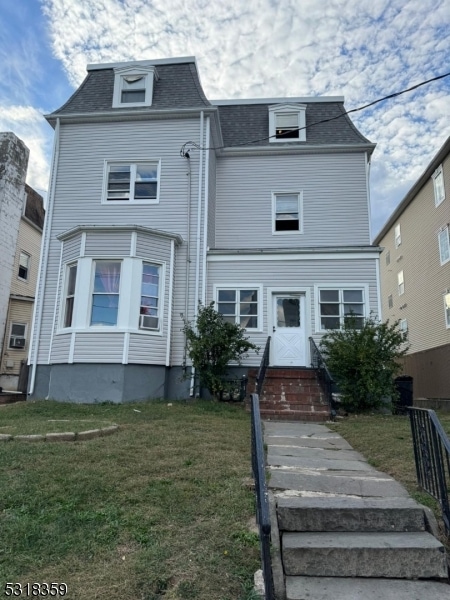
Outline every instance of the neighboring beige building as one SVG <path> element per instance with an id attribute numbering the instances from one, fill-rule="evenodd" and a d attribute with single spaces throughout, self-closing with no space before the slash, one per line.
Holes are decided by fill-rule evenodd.
<path id="1" fill-rule="evenodd" d="M 1 264 L 0 281 L 2 306 L 0 311 L 4 316 L 4 325 L 0 342 L 0 386 L 3 390 L 18 390 L 21 361 L 27 359 L 39 265 L 41 242 L 44 218 L 43 198 L 23 181 L 26 174 L 28 151 L 20 141 L 12 134 L 1 134 L 8 145 L 8 149 L 14 148 L 13 155 L 15 159 L 14 171 L 17 175 L 12 182 L 14 186 L 2 195 L 2 207 L 0 228 L 5 246 Z M 24 151 L 17 161 L 17 148 Z M 9 252 L 11 256 L 7 259 Z"/>
<path id="2" fill-rule="evenodd" d="M 414 397 L 450 399 L 450 171 L 450 136 L 418 180 L 402 201 L 374 240 L 374 244 L 383 247 L 380 262 L 382 313 L 383 319 L 400 320 L 400 325 L 408 331 L 410 348 L 404 360 L 403 373 L 414 377 Z"/>

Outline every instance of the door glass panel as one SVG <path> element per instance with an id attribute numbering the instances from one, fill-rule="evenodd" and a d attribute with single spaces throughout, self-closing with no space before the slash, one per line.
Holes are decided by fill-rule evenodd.
<path id="1" fill-rule="evenodd" d="M 277 310 L 276 318 L 277 322 L 277 327 L 300 327 L 300 298 L 286 298 L 278 297 L 276 306 Z"/>

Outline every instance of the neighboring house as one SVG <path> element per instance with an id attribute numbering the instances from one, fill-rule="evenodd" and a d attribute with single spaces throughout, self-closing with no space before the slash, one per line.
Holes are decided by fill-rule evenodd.
<path id="1" fill-rule="evenodd" d="M 38 302 L 31 355 L 30 396 L 82 402 L 121 401 L 157 397 L 181 397 L 189 395 L 190 382 L 180 377 L 190 372 L 181 314 L 192 320 L 199 304 L 213 301 L 227 320 L 243 325 L 252 341 L 263 348 L 268 336 L 272 336 L 270 364 L 290 367 L 310 364 L 309 335 L 318 340 L 327 328 L 339 327 L 345 314 L 351 311 L 362 317 L 380 312 L 378 286 L 379 250 L 371 245 L 368 181 L 369 160 L 375 146 L 360 134 L 345 113 L 342 97 L 208 101 L 201 87 L 194 57 L 89 66 L 85 81 L 63 107 L 46 117 L 56 132 Z M 259 364 L 262 355 L 252 354 L 239 372 Z"/>
<path id="2" fill-rule="evenodd" d="M 449 236 L 450 214 L 450 136 L 423 173 L 402 201 L 374 240 L 374 244 L 382 246 L 381 266 L 382 314 L 384 319 L 400 320 L 400 325 L 408 334 L 410 347 L 403 363 L 403 373 L 413 377 L 414 398 L 422 397 L 450 399 L 450 240 Z"/>
<path id="3" fill-rule="evenodd" d="M 0 386 L 5 390 L 17 391 L 21 364 L 27 358 L 38 271 L 42 233 L 44 219 L 43 198 L 25 183 L 29 152 L 25 145 L 13 133 L 1 133 L 0 138 L 1 155 L 0 160 L 0 331 Z"/>

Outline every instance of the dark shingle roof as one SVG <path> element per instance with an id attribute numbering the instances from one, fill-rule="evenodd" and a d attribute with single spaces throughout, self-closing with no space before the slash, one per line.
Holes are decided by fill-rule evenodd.
<path id="1" fill-rule="evenodd" d="M 43 197 L 27 184 L 25 184 L 26 199 L 25 216 L 27 218 L 38 227 L 41 229 L 43 229 L 45 215 L 45 211 L 43 205 Z"/>
<path id="2" fill-rule="evenodd" d="M 328 144 L 351 144 L 370 143 L 355 127 L 348 116 L 342 116 L 345 112 L 343 102 L 309 102 L 301 102 L 307 106 L 305 115 L 306 121 L 306 142 L 296 142 L 300 145 L 309 144 L 313 145 Z M 270 143 L 268 139 L 269 133 L 269 106 L 273 106 L 277 102 L 272 102 L 265 104 L 243 104 L 219 105 L 220 120 L 225 147 L 238 146 L 249 141 L 256 141 L 250 146 L 266 146 Z M 277 147 L 287 146 L 292 147 L 292 141 L 285 143 L 276 142 Z M 340 116 L 331 121 L 314 125 L 313 124 L 326 119 L 332 119 Z"/>
<path id="3" fill-rule="evenodd" d="M 158 74 L 158 79 L 154 81 L 152 110 L 177 109 L 210 106 L 201 87 L 195 63 L 156 65 L 156 70 Z M 114 80 L 114 69 L 106 69 L 90 70 L 84 81 L 68 101 L 59 109 L 53 112 L 51 116 L 67 115 L 73 113 L 90 113 L 112 111 Z M 126 107 L 125 110 L 141 111 L 148 111 L 150 107 Z M 124 110 L 120 108 L 114 108 L 114 111 Z"/>

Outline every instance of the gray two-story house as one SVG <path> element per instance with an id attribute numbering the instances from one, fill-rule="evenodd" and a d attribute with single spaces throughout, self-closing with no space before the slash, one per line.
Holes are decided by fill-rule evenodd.
<path id="1" fill-rule="evenodd" d="M 368 174 L 374 145 L 361 135 L 345 113 L 342 97 L 298 98 L 208 101 L 202 89 L 194 57 L 172 59 L 88 65 L 86 79 L 65 105 L 46 117 L 56 131 L 39 291 L 30 358 L 30 396 L 83 402 L 120 401 L 160 397 L 175 398 L 192 394 L 191 381 L 180 377 L 190 371 L 182 318 L 194 319 L 198 305 L 213 302 L 227 320 L 240 324 L 254 343 L 263 348 L 268 335 L 272 336 L 270 365 L 290 367 L 311 365 L 308 337 L 318 340 L 327 329 L 339 327 L 349 311 L 363 318 L 371 312 L 379 314 L 379 250 L 371 245 Z M 261 358 L 254 352 L 244 363 L 244 369 L 258 364 Z"/>

